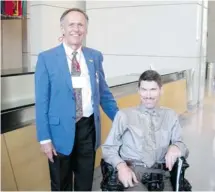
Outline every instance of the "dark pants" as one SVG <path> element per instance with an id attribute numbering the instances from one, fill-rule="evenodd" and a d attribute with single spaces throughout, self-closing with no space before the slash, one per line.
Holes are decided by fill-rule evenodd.
<path id="1" fill-rule="evenodd" d="M 95 148 L 94 150 L 95 142 L 95 130 L 94 117 L 93 115 L 88 118 L 84 117 L 76 123 L 76 129 L 75 142 L 73 150 L 71 154 L 67 156 L 59 153 L 57 154 L 59 155 L 54 157 L 54 163 L 49 161 L 50 174 L 51 180 L 51 190 L 54 191 L 91 191 L 92 189 L 93 178 L 95 158 Z"/>

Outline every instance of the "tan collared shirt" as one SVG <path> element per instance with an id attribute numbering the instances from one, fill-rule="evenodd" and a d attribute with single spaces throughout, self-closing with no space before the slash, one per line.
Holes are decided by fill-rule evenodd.
<path id="1" fill-rule="evenodd" d="M 161 107 L 156 108 L 152 110 L 148 110 L 142 105 L 136 107 L 123 109 L 117 113 L 113 122 L 112 128 L 105 142 L 102 146 L 102 151 L 103 157 L 105 161 L 111 164 L 115 167 L 121 162 L 125 160 L 136 160 L 141 161 L 150 167 L 156 163 L 161 163 L 165 162 L 165 157 L 170 143 L 178 146 L 181 151 L 183 156 L 188 157 L 188 150 L 186 146 L 183 142 L 181 130 L 177 114 L 172 110 L 167 108 Z"/>

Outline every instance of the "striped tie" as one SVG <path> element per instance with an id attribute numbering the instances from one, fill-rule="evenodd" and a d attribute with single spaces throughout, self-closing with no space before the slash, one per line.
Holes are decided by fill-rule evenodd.
<path id="1" fill-rule="evenodd" d="M 83 115 L 82 102 L 82 89 L 80 88 L 75 88 L 74 90 L 76 102 L 76 122 L 80 120 L 81 119 Z M 71 75 L 74 77 L 79 77 L 81 75 L 81 71 L 80 66 L 76 58 L 77 52 L 73 52 L 72 55 L 73 55 L 72 60 L 71 68 L 72 70 Z"/>

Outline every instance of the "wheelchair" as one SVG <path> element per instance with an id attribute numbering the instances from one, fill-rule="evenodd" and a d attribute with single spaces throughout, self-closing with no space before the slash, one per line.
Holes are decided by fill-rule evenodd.
<path id="1" fill-rule="evenodd" d="M 118 180 L 118 175 L 117 170 L 113 168 L 113 166 L 106 162 L 102 159 L 100 164 L 101 168 L 102 176 L 102 180 L 100 184 L 100 187 L 102 191 L 124 191 L 124 187 L 122 183 Z M 186 179 L 185 178 L 185 172 L 189 165 L 184 157 L 179 158 L 183 161 L 182 162 L 182 165 L 179 174 L 180 174 L 178 182 L 178 189 L 177 186 L 177 175 L 179 167 L 179 159 L 178 159 L 174 165 L 172 170 L 170 172 L 170 180 L 174 191 L 192 191 L 192 187 L 188 180 Z M 148 191 L 163 191 L 164 188 L 163 175 L 159 174 L 151 173 L 152 174 L 143 175 L 141 182 L 147 187 Z M 164 171 L 168 171 L 167 169 Z"/>

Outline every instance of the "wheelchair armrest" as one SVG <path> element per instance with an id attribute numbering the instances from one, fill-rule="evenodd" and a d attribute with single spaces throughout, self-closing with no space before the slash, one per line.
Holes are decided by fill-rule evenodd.
<path id="1" fill-rule="evenodd" d="M 182 166 L 180 171 L 179 184 L 179 191 L 191 191 L 192 189 L 192 187 L 187 179 L 185 179 L 185 173 L 186 169 L 190 166 L 189 165 L 186 160 L 185 157 L 180 157 L 180 158 L 182 161 Z M 170 172 L 171 178 L 170 178 L 172 185 L 174 191 L 176 191 L 177 181 L 177 174 L 179 167 L 179 158 L 175 163 L 171 171 Z"/>

